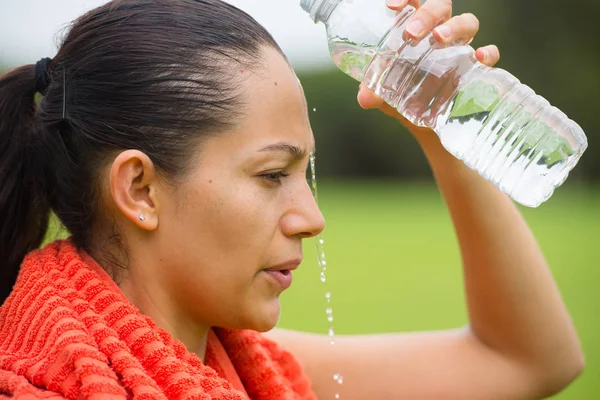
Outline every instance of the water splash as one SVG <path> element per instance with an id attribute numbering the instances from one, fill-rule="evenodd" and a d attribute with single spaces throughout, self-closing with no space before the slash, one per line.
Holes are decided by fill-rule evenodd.
<path id="1" fill-rule="evenodd" d="M 327 262 L 324 247 L 325 242 L 321 233 L 315 239 L 317 255 L 317 261 L 320 268 L 320 281 L 324 284 L 328 283 L 326 274 L 327 270 Z M 310 158 L 311 188 L 314 197 L 318 204 L 318 192 L 316 178 L 316 158 L 314 153 L 311 153 Z M 331 306 L 332 299 L 332 295 L 330 291 L 326 291 L 325 295 L 326 303 L 326 316 L 329 324 L 333 323 L 334 319 L 333 314 L 333 310 Z M 335 330 L 331 324 L 327 332 L 331 345 L 335 345 Z M 334 379 L 339 385 L 343 385 L 343 376 L 338 373 L 334 374 Z M 340 394 L 336 392 L 335 399 L 340 399 Z M 312 110 L 316 113 L 316 108 Z"/>

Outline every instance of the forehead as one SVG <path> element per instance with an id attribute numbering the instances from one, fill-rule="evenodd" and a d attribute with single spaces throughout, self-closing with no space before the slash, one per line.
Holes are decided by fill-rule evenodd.
<path id="1" fill-rule="evenodd" d="M 239 130 L 246 141 L 257 142 L 257 146 L 266 141 L 288 141 L 292 142 L 308 151 L 313 151 L 314 141 L 310 125 L 304 93 L 298 78 L 288 63 L 279 52 L 271 48 L 264 48 L 261 65 L 256 66 L 256 71 L 248 71 L 242 68 L 238 71 L 241 78 L 245 106 L 243 115 L 240 121 Z"/>

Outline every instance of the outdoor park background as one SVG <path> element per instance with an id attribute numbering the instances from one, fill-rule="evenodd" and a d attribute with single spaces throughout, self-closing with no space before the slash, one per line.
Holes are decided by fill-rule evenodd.
<path id="1" fill-rule="evenodd" d="M 467 324 L 458 249 L 450 220 L 423 156 L 413 139 L 399 124 L 375 111 L 362 111 L 356 103 L 357 83 L 335 69 L 327 57 L 324 31 L 300 11 L 296 0 L 230 0 L 255 17 L 271 31 L 289 56 L 305 88 L 318 150 L 317 164 L 320 204 L 328 225 L 324 234 L 328 265 L 327 285 L 320 283 L 313 240 L 306 242 L 304 263 L 297 273 L 292 289 L 283 296 L 283 315 L 279 326 L 323 333 L 327 331 L 325 291 L 331 292 L 337 334 L 446 329 Z M 481 29 L 472 46 L 496 43 L 502 52 L 500 67 L 510 71 L 581 125 L 589 138 L 589 148 L 565 185 L 546 203 L 537 209 L 521 208 L 545 253 L 583 342 L 587 362 L 584 374 L 567 390 L 555 398 L 561 400 L 583 400 L 600 398 L 600 197 L 600 66 L 600 26 L 597 21 L 600 10 L 599 0 L 582 0 L 574 6 L 559 0 L 457 0 L 454 13 L 474 12 L 481 20 Z M 69 20 L 104 0 L 65 0 L 58 2 L 0 0 L 0 71 L 55 54 L 51 36 Z"/>

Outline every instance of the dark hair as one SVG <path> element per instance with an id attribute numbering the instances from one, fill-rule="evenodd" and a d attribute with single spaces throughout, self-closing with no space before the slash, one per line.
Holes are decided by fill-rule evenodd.
<path id="1" fill-rule="evenodd" d="M 53 211 L 71 234 L 76 246 L 88 249 L 93 223 L 100 217 L 98 189 L 99 169 L 122 149 L 137 149 L 147 154 L 166 178 L 174 179 L 184 174 L 194 152 L 202 138 L 233 126 L 245 104 L 234 71 L 260 64 L 263 47 L 271 47 L 283 54 L 269 33 L 246 13 L 220 0 L 115 0 L 86 14 L 75 21 L 55 57 L 49 64 L 48 86 L 40 103 L 36 106 L 34 99 L 36 78 L 34 64 L 21 67 L 0 77 L 0 261 L 0 304 L 5 300 L 14 285 L 20 264 L 27 253 L 40 246 L 48 226 L 49 214 Z"/>

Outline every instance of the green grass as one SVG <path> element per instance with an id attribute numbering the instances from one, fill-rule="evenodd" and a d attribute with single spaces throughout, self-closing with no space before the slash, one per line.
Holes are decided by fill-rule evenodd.
<path id="1" fill-rule="evenodd" d="M 295 277 L 294 287 L 283 296 L 283 312 L 280 327 L 325 333 L 329 326 L 326 320 L 324 292 L 331 290 L 336 332 L 341 334 L 428 330 L 458 327 L 467 323 L 458 248 L 449 216 L 435 187 L 428 185 L 412 185 L 396 183 L 375 183 L 335 184 L 323 181 L 319 187 L 320 204 L 328 224 L 324 235 L 328 266 L 328 280 L 325 285 L 320 282 L 313 240 L 305 242 L 305 261 Z M 573 185 L 560 188 L 552 198 L 538 209 L 522 209 L 548 260 L 582 340 L 586 356 L 586 371 L 574 384 L 555 398 L 579 400 L 596 399 L 600 390 L 600 297 L 598 293 L 600 244 L 600 191 L 579 189 Z"/>

